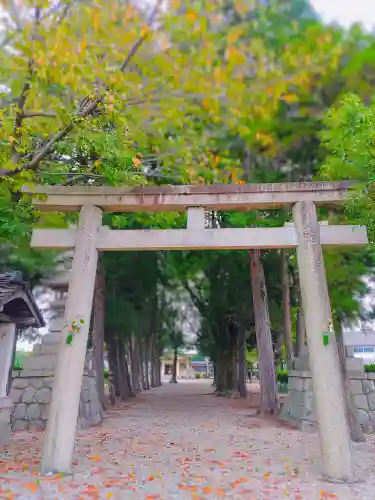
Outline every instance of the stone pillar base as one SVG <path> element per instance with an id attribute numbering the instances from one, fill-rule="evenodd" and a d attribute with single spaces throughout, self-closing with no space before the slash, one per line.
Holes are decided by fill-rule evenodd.
<path id="1" fill-rule="evenodd" d="M 29 429 L 45 429 L 48 417 L 49 405 L 51 397 L 53 382 L 53 373 L 33 370 L 28 372 L 24 370 L 19 372 L 15 372 L 10 393 L 10 399 L 12 403 L 10 423 L 13 431 Z M 77 428 L 82 430 L 101 423 L 103 419 L 103 410 L 99 401 L 98 394 L 96 388 L 95 374 L 91 371 L 87 371 L 83 376 L 79 410 L 79 416 L 77 422 Z"/>
<path id="2" fill-rule="evenodd" d="M 10 398 L 2 398 L 0 401 L 0 445 L 8 445 L 11 440 L 11 418 L 12 402 Z"/>

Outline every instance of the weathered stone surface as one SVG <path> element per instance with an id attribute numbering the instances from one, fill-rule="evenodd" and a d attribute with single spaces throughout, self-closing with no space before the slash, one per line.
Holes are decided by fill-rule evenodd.
<path id="1" fill-rule="evenodd" d="M 363 425 L 367 423 L 369 420 L 369 416 L 367 412 L 363 410 L 359 409 L 358 410 L 358 420 L 359 424 Z"/>
<path id="2" fill-rule="evenodd" d="M 12 384 L 12 388 L 17 389 L 25 389 L 28 387 L 29 383 L 27 379 L 21 378 L 14 378 Z"/>
<path id="3" fill-rule="evenodd" d="M 7 445 L 10 443 L 11 439 L 10 411 L 11 407 L 2 407 L 4 408 L 0 408 L 0 445 Z"/>
<path id="4" fill-rule="evenodd" d="M 45 405 L 39 405 L 42 407 L 41 412 L 41 418 L 44 420 L 48 420 L 49 409 L 49 405 L 47 404 L 43 404 Z"/>
<path id="5" fill-rule="evenodd" d="M 23 419 L 18 419 L 20 420 L 13 420 L 12 423 L 12 431 L 15 431 L 24 430 L 28 428 L 28 421 L 27 421 Z"/>
<path id="6" fill-rule="evenodd" d="M 364 371 L 364 367 L 363 360 L 360 358 L 346 358 L 346 366 L 348 371 L 352 372 L 363 373 Z"/>
<path id="7" fill-rule="evenodd" d="M 90 388 L 91 382 L 90 378 L 85 376 L 84 375 L 82 382 L 82 390 L 88 390 Z"/>
<path id="8" fill-rule="evenodd" d="M 40 403 L 49 403 L 51 398 L 51 389 L 47 387 L 43 387 L 37 391 L 35 395 L 35 400 Z"/>
<path id="9" fill-rule="evenodd" d="M 350 379 L 349 382 L 349 389 L 352 395 L 361 394 L 363 393 L 362 381 L 357 379 Z"/>
<path id="10" fill-rule="evenodd" d="M 368 402 L 368 406 L 370 410 L 375 410 L 375 392 L 373 392 L 369 394 L 368 393 L 367 398 Z"/>
<path id="11" fill-rule="evenodd" d="M 36 390 L 34 387 L 30 386 L 28 386 L 23 393 L 21 399 L 22 402 L 27 403 L 32 403 L 35 399 Z"/>
<path id="12" fill-rule="evenodd" d="M 370 380 L 375 380 L 375 373 L 370 373 L 372 372 L 368 373 L 367 374 L 367 378 Z"/>
<path id="13" fill-rule="evenodd" d="M 85 403 L 90 401 L 90 394 L 88 389 L 84 389 L 81 393 L 81 401 L 83 401 Z"/>
<path id="14" fill-rule="evenodd" d="M 375 411 L 373 410 L 371 412 L 370 410 L 368 414 L 369 414 L 370 421 L 375 425 Z"/>
<path id="15" fill-rule="evenodd" d="M 21 400 L 22 394 L 22 390 L 20 389 L 16 389 L 12 387 L 9 394 L 9 398 L 11 399 L 13 403 L 19 403 Z"/>
<path id="16" fill-rule="evenodd" d="M 28 406 L 24 403 L 19 403 L 19 404 L 15 406 L 14 411 L 12 417 L 12 421 L 17 420 L 24 419 L 26 415 L 27 407 Z"/>
<path id="17" fill-rule="evenodd" d="M 297 357 L 296 359 L 295 357 L 294 364 L 295 370 L 309 371 L 310 370 L 309 363 L 309 358 L 307 357 Z"/>
<path id="18" fill-rule="evenodd" d="M 364 394 L 368 394 L 374 391 L 375 389 L 375 384 L 373 380 L 363 380 L 362 383 L 363 392 Z"/>
<path id="19" fill-rule="evenodd" d="M 367 410 L 369 409 L 369 405 L 366 396 L 362 394 L 356 394 L 358 395 L 354 395 L 353 400 L 354 403 L 358 409 Z"/>
<path id="20" fill-rule="evenodd" d="M 41 408 L 39 404 L 37 403 L 32 403 L 34 404 L 30 404 L 27 408 L 26 415 L 27 418 L 32 419 L 39 419 L 41 416 Z"/>
<path id="21" fill-rule="evenodd" d="M 31 429 L 44 430 L 46 426 L 46 422 L 40 419 L 33 419 L 35 420 L 30 420 L 28 428 L 31 430 Z"/>

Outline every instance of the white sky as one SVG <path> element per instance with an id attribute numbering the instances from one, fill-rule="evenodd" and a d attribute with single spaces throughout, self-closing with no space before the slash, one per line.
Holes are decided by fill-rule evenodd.
<path id="1" fill-rule="evenodd" d="M 375 28 L 375 0 L 310 0 L 312 4 L 326 22 L 336 21 L 343 25 L 348 26 L 355 22 L 361 22 L 369 29 Z"/>

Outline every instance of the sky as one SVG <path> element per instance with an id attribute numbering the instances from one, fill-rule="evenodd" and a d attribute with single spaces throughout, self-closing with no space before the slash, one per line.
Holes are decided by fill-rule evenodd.
<path id="1" fill-rule="evenodd" d="M 349 26 L 354 22 L 361 22 L 369 29 L 375 28 L 375 0 L 310 0 L 312 4 L 325 21 L 330 22 L 335 21 L 345 26 Z"/>

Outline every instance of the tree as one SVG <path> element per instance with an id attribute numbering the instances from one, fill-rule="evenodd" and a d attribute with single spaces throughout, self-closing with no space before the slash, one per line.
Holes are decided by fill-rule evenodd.
<path id="1" fill-rule="evenodd" d="M 339 105 L 332 108 L 325 116 L 324 122 L 327 128 L 321 134 L 323 146 L 328 153 L 322 167 L 322 175 L 327 179 L 351 179 L 359 182 L 354 195 L 348 202 L 346 218 L 365 224 L 368 228 L 370 240 L 374 240 L 375 218 L 375 191 L 374 187 L 375 173 L 375 123 L 374 106 L 366 106 L 358 96 L 348 94 Z"/>

